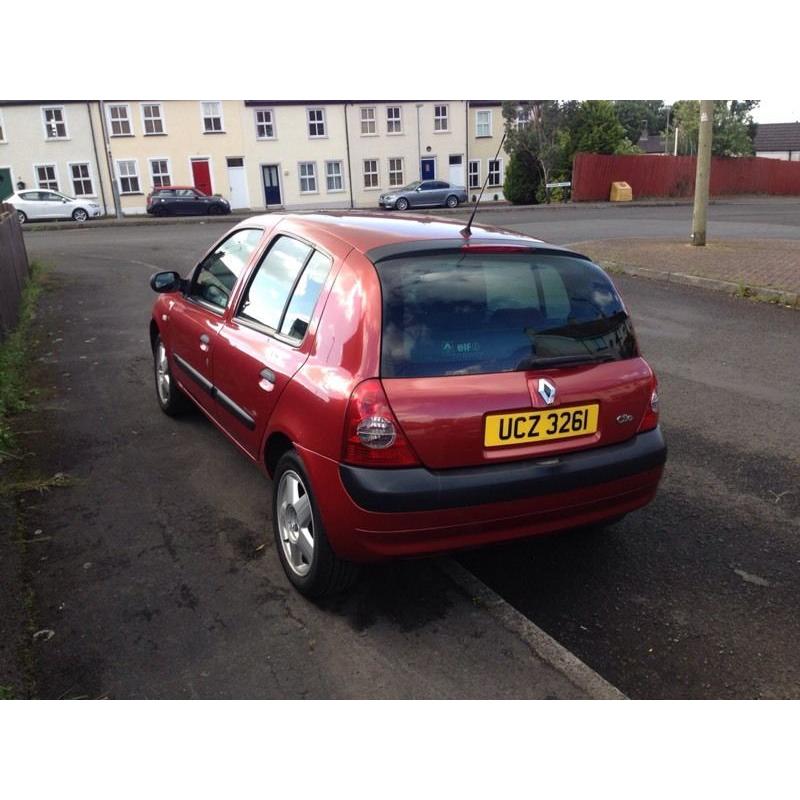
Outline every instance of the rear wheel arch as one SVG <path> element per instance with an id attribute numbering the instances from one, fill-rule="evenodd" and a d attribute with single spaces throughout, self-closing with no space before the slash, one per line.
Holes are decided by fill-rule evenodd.
<path id="1" fill-rule="evenodd" d="M 278 462 L 285 453 L 295 449 L 292 441 L 284 432 L 276 431 L 269 434 L 265 443 L 263 450 L 263 461 L 270 478 L 272 478 Z"/>

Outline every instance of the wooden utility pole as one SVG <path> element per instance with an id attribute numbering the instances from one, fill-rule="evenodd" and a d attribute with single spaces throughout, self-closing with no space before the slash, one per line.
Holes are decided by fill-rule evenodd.
<path id="1" fill-rule="evenodd" d="M 712 139 L 713 111 L 713 101 L 703 99 L 700 104 L 700 117 L 698 143 L 698 150 L 692 227 L 691 244 L 695 246 L 705 246 L 706 242 L 707 212 L 709 196 Z"/>

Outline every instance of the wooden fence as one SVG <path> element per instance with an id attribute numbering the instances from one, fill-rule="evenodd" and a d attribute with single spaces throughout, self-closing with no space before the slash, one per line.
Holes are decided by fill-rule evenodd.
<path id="1" fill-rule="evenodd" d="M 29 275 L 29 265 L 20 222 L 14 209 L 9 204 L 0 204 L 0 341 L 2 341 L 17 324 L 19 316 L 19 309 L 22 292 Z"/>
<path id="2" fill-rule="evenodd" d="M 578 152 L 573 162 L 572 187 L 572 199 L 576 201 L 608 200 L 612 181 L 624 181 L 630 184 L 634 199 L 653 197 L 693 197 L 696 166 L 696 158 L 691 156 L 637 155 L 604 155 Z M 749 157 L 726 158 L 714 157 L 711 162 L 710 195 L 715 196 L 742 194 L 800 195 L 800 162 L 791 162 L 765 158 Z"/>

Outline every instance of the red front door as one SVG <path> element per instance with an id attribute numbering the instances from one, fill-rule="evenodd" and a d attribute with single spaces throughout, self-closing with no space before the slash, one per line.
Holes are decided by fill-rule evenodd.
<path id="1" fill-rule="evenodd" d="M 209 164 L 208 160 L 192 160 L 192 169 L 194 186 L 205 194 L 212 195 L 212 188 Z"/>

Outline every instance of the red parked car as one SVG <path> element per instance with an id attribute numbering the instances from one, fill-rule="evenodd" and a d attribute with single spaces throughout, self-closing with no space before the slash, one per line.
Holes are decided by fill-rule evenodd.
<path id="1" fill-rule="evenodd" d="M 608 275 L 583 256 L 517 233 L 475 225 L 468 235 L 456 221 L 347 212 L 260 215 L 239 224 L 224 236 L 185 279 L 172 271 L 154 274 L 150 285 L 158 293 L 150 325 L 158 403 L 167 414 L 177 414 L 190 400 L 272 478 L 274 532 L 279 555 L 290 582 L 310 597 L 342 589 L 354 579 L 357 562 L 440 552 L 613 521 L 654 498 L 667 452 L 658 423 L 657 379 L 638 349 L 631 320 Z"/>

